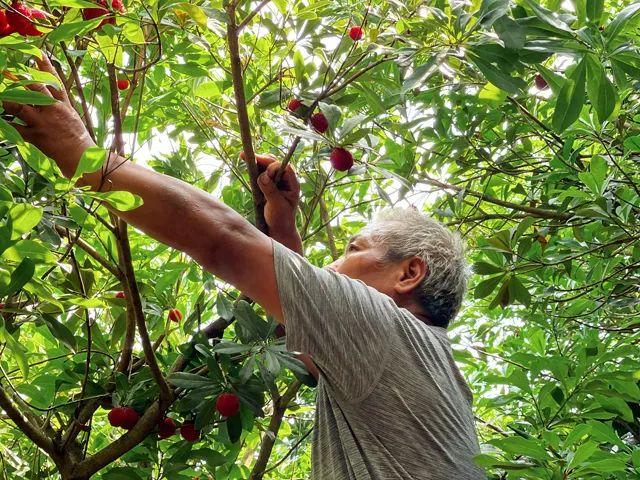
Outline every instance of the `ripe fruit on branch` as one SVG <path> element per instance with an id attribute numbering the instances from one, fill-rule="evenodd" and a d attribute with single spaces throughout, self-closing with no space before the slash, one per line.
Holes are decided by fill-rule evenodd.
<path id="1" fill-rule="evenodd" d="M 200 437 L 200 433 L 195 427 L 193 423 L 184 423 L 180 429 L 181 436 L 187 441 L 192 442 L 197 441 Z"/>
<path id="2" fill-rule="evenodd" d="M 84 8 L 82 11 L 82 16 L 84 20 L 89 20 L 109 15 L 109 18 L 105 18 L 99 25 L 98 28 L 100 28 L 107 23 L 112 25 L 116 25 L 115 13 L 125 13 L 126 10 L 121 0 L 112 0 L 110 10 L 107 0 L 98 0 L 96 3 L 97 7 L 93 8 Z"/>
<path id="3" fill-rule="evenodd" d="M 177 309 L 170 309 L 168 315 L 168 319 L 171 321 L 175 322 L 179 322 L 183 319 L 183 315 L 181 311 Z"/>
<path id="4" fill-rule="evenodd" d="M 278 324 L 274 330 L 274 334 L 276 337 L 277 338 L 281 338 L 285 336 L 286 336 L 286 329 L 284 325 L 282 324 Z"/>
<path id="5" fill-rule="evenodd" d="M 115 298 L 123 299 L 127 297 L 123 291 L 118 291 L 117 293 L 116 291 Z"/>
<path id="6" fill-rule="evenodd" d="M 0 10 L 0 37 L 3 37 L 9 35 L 14 31 L 8 20 L 6 13 L 4 10 Z"/>
<path id="7" fill-rule="evenodd" d="M 288 103 L 287 108 L 290 112 L 294 112 L 302 106 L 302 102 L 298 99 L 296 98 L 292 98 Z"/>
<path id="8" fill-rule="evenodd" d="M 347 171 L 352 167 L 354 162 L 352 154 L 344 148 L 340 147 L 334 147 L 330 155 L 330 162 L 334 169 L 341 171 Z"/>
<path id="9" fill-rule="evenodd" d="M 363 38 L 364 34 L 364 29 L 360 26 L 352 26 L 349 30 L 349 36 L 353 41 L 357 41 Z"/>
<path id="10" fill-rule="evenodd" d="M 139 419 L 139 415 L 136 410 L 131 407 L 115 407 L 109 412 L 108 417 L 109 422 L 112 426 L 119 427 L 129 430 L 135 426 Z"/>
<path id="11" fill-rule="evenodd" d="M 166 417 L 161 420 L 158 426 L 158 435 L 161 439 L 165 439 L 173 436 L 176 432 L 177 427 L 174 421 L 170 417 Z"/>
<path id="12" fill-rule="evenodd" d="M 6 18 L 11 28 L 12 32 L 16 32 L 23 36 L 40 36 L 43 34 L 36 27 L 33 22 L 33 19 L 41 19 L 45 18 L 44 13 L 36 9 L 32 9 L 20 1 L 14 1 L 12 4 L 10 9 L 6 11 Z"/>
<path id="13" fill-rule="evenodd" d="M 548 84 L 544 78 L 539 74 L 537 74 L 535 78 L 535 86 L 540 90 L 545 90 L 549 88 Z"/>
<path id="14" fill-rule="evenodd" d="M 224 392 L 217 397 L 216 402 L 216 409 L 222 416 L 226 417 L 230 417 L 235 416 L 239 412 L 240 406 L 240 402 L 238 396 L 232 393 L 228 392 Z"/>
<path id="15" fill-rule="evenodd" d="M 317 132 L 322 133 L 326 132 L 329 126 L 328 121 L 324 114 L 320 112 L 311 116 L 310 121 L 313 127 Z"/>
<path id="16" fill-rule="evenodd" d="M 130 84 L 128 79 L 118 79 L 117 82 L 117 88 L 120 90 L 124 90 L 128 89 Z"/>

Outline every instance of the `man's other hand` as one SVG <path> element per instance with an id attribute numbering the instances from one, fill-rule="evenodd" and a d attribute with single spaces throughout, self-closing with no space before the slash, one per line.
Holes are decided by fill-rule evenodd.
<path id="1" fill-rule="evenodd" d="M 56 161 L 66 178 L 73 176 L 78 163 L 84 151 L 94 144 L 81 119 L 70 102 L 62 83 L 44 51 L 42 60 L 35 57 L 38 68 L 55 76 L 61 84 L 61 90 L 40 84 L 32 84 L 26 87 L 58 100 L 53 105 L 35 106 L 5 102 L 2 106 L 6 113 L 19 119 L 26 125 L 21 125 L 17 123 L 12 124 L 26 141 L 33 144 L 46 155 Z"/>
<path id="2" fill-rule="evenodd" d="M 269 228 L 270 235 L 277 239 L 278 236 L 287 236 L 295 234 L 295 217 L 300 195 L 300 187 L 295 172 L 291 166 L 287 165 L 280 181 L 276 184 L 275 180 L 277 173 L 281 168 L 281 164 L 273 154 L 256 154 L 256 160 L 259 172 L 258 184 L 265 197 L 265 219 Z"/>

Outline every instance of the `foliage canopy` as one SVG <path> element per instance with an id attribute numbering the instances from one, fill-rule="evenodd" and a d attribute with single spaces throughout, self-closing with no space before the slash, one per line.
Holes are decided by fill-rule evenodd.
<path id="1" fill-rule="evenodd" d="M 477 459 L 493 478 L 568 479 L 640 477 L 640 317 L 640 224 L 639 3 L 597 0 L 367 1 L 184 2 L 173 0 L 130 1 L 112 24 L 82 17 L 87 0 L 48 0 L 34 5 L 47 13 L 36 25 L 43 35 L 25 38 L 16 33 L 0 38 L 0 99 L 39 105 L 49 100 L 24 86 L 32 81 L 56 84 L 53 78 L 34 69 L 27 60 L 42 49 L 54 54 L 62 78 L 98 143 L 211 192 L 262 227 L 260 199 L 255 193 L 255 164 L 237 157 L 241 150 L 272 152 L 294 164 L 302 180 L 303 200 L 298 220 L 310 261 L 320 265 L 338 256 L 347 238 L 364 225 L 374 209 L 388 205 L 417 205 L 465 235 L 475 272 L 465 308 L 451 331 L 456 356 L 476 396 L 475 409 L 484 453 Z M 105 200 L 122 209 L 135 208 L 139 199 L 122 192 L 99 194 L 74 189 L 46 156 L 24 143 L 4 116 L 0 121 L 0 293 L 2 297 L 0 377 L 0 467 L 0 478 L 172 478 L 306 478 L 309 469 L 308 436 L 313 423 L 313 390 L 303 366 L 285 351 L 272 320 L 182 255 L 118 223 L 98 201 Z M 153 430 L 164 407 L 177 422 L 193 421 L 203 437 L 199 443 L 158 439 Z M 127 436 L 107 423 L 107 407 L 131 405 L 144 417 Z M 230 388 L 242 398 L 240 415 L 223 420 L 214 410 L 216 395 Z M 330 169 L 327 159 L 333 146 L 345 146 L 357 161 L 347 174 Z M 106 151 L 99 147 L 86 153 L 80 169 L 91 172 L 101 165 Z M 324 112 L 330 128 L 322 135 L 304 122 L 315 111 Z M 355 43 L 347 34 L 352 25 L 363 25 L 365 37 Z M 181 324 L 166 319 L 172 307 L 186 313 Z M 294 116 L 286 110 L 292 97 L 304 103 Z M 130 88 L 118 90 L 117 79 L 129 79 Z M 161 394 L 168 378 L 171 397 Z"/>

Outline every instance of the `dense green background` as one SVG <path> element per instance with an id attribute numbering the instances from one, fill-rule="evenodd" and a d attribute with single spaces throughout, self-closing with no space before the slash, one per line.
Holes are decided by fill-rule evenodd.
<path id="1" fill-rule="evenodd" d="M 451 331 L 456 357 L 475 394 L 475 409 L 483 453 L 478 459 L 493 479 L 640 479 L 640 307 L 640 151 L 638 3 L 597 0 L 366 1 L 235 2 L 130 1 L 115 25 L 96 30 L 97 21 L 82 22 L 83 0 L 50 0 L 35 5 L 51 14 L 40 27 L 46 36 L 24 39 L 16 35 L 0 39 L 1 99 L 33 103 L 47 101 L 23 87 L 26 79 L 52 81 L 27 66 L 27 59 L 41 47 L 54 54 L 79 110 L 88 113 L 99 144 L 110 149 L 115 125 L 111 99 L 119 99 L 126 155 L 207 190 L 250 219 L 256 218 L 247 165 L 237 157 L 242 147 L 226 27 L 249 19 L 239 35 L 239 53 L 255 150 L 284 157 L 297 136 L 299 146 L 290 157 L 301 178 L 303 194 L 299 224 L 309 259 L 319 266 L 339 256 L 347 238 L 365 224 L 374 210 L 389 205 L 417 205 L 465 235 L 474 272 L 465 307 Z M 300 366 L 273 336 L 274 324 L 183 255 L 131 230 L 128 241 L 93 195 L 73 189 L 46 157 L 22 142 L 6 121 L 0 119 L 0 301 L 5 303 L 0 331 L 0 400 L 16 409 L 0 421 L 0 479 L 57 478 L 56 464 L 31 441 L 35 438 L 70 463 L 62 478 L 74 478 L 74 464 L 94 470 L 99 456 L 107 464 L 94 478 L 121 479 L 259 478 L 266 465 L 265 478 L 308 478 L 314 393 Z M 124 432 L 108 426 L 105 408 L 114 403 L 133 405 L 142 413 L 158 398 L 157 383 L 142 358 L 145 335 L 132 337 L 136 317 L 147 324 L 160 369 L 177 389 L 168 413 L 179 422 L 194 416 L 205 437 L 193 445 L 174 437 L 160 442 L 153 432 L 155 410 L 149 410 L 129 448 L 115 441 Z M 320 136 L 285 109 L 293 96 L 318 105 L 330 121 L 330 131 Z M 212 408 L 217 392 L 231 385 L 243 399 L 241 416 L 222 422 Z M 327 158 L 331 145 L 347 145 L 357 160 L 348 175 L 330 170 Z M 364 24 L 365 38 L 355 44 L 345 33 L 351 24 Z M 176 306 L 186 314 L 180 326 L 166 321 L 167 310 Z M 139 297 L 121 275 L 131 266 L 139 288 Z M 110 196 L 121 209 L 135 206 L 135 198 Z M 129 78 L 133 87 L 119 93 L 114 87 L 115 78 Z M 99 150 L 86 158 L 88 170 L 104 158 Z M 133 363 L 119 354 L 125 344 L 133 348 Z M 222 343 L 201 333 L 213 321 L 209 334 L 225 334 Z M 83 432 L 73 420 L 79 413 L 90 429 Z M 540 74 L 550 88 L 536 89 L 535 76 Z M 131 292 L 126 300 L 113 298 L 120 289 Z M 22 431 L 15 426 L 16 412 L 22 412 Z"/>

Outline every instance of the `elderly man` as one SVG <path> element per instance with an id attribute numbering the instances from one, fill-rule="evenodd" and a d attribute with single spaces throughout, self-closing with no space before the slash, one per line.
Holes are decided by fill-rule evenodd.
<path id="1" fill-rule="evenodd" d="M 258 180 L 266 198 L 266 219 L 274 241 L 259 231 L 242 217 L 202 190 L 111 155 L 101 170 L 84 175 L 78 183 L 96 189 L 129 191 L 143 198 L 145 204 L 132 211 L 115 213 L 152 237 L 190 255 L 200 265 L 255 300 L 287 328 L 287 347 L 305 355 L 318 374 L 316 426 L 313 444 L 313 478 L 325 480 L 407 479 L 470 480 L 485 478 L 481 470 L 474 465 L 473 456 L 479 452 L 471 406 L 471 393 L 454 362 L 446 328 L 459 310 L 466 284 L 466 267 L 460 239 L 438 223 L 410 209 L 388 211 L 350 240 L 343 257 L 324 269 L 316 268 L 291 250 L 302 252 L 294 218 L 300 190 L 293 171 L 288 169 L 280 189 L 273 182 L 280 163 L 265 155 L 258 159 L 267 168 Z M 58 100 L 53 106 L 37 107 L 5 104 L 6 112 L 17 116 L 25 125 L 14 124 L 22 136 L 56 161 L 64 175 L 72 178 L 84 151 L 94 145 L 82 122 L 63 91 L 38 85 L 31 87 Z M 56 75 L 45 56 L 38 67 Z"/>

